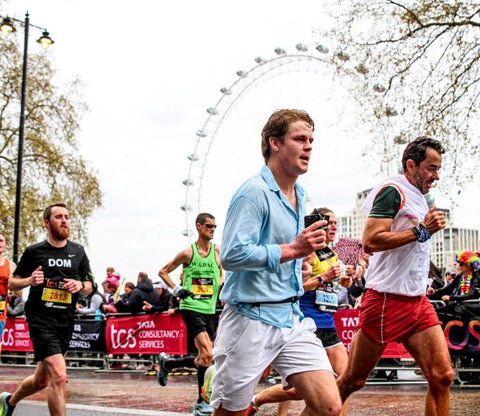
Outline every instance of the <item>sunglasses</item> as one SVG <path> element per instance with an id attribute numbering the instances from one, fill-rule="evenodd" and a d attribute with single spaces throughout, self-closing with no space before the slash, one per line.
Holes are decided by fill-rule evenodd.
<path id="1" fill-rule="evenodd" d="M 213 224 L 209 224 L 211 223 L 207 224 L 204 224 L 206 228 L 207 227 L 208 229 L 212 229 L 213 227 L 213 229 L 217 228 L 217 225 Z"/>

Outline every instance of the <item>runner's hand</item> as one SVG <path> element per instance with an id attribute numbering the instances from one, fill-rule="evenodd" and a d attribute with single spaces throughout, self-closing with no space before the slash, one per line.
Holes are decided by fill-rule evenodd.
<path id="1" fill-rule="evenodd" d="M 73 279 L 68 279 L 66 278 L 63 280 L 65 283 L 63 287 L 64 289 L 71 293 L 77 293 L 83 289 L 83 286 L 81 281 Z"/>
<path id="2" fill-rule="evenodd" d="M 44 274 L 42 270 L 42 266 L 38 266 L 36 270 L 35 269 L 30 277 L 31 281 L 30 285 L 32 286 L 36 286 L 43 285 L 44 281 Z"/>
<path id="3" fill-rule="evenodd" d="M 309 255 L 308 257 L 304 258 L 302 264 L 302 281 L 304 281 L 311 276 L 312 272 L 312 266 L 309 261 L 310 257 Z"/>
<path id="4" fill-rule="evenodd" d="M 336 264 L 332 266 L 322 275 L 325 276 L 327 281 L 331 281 L 340 277 L 341 273 L 341 269 L 339 264 Z"/>
<path id="5" fill-rule="evenodd" d="M 189 291 L 185 289 L 180 285 L 178 285 L 173 288 L 173 295 L 181 299 L 185 299 L 193 294 Z"/>
<path id="6" fill-rule="evenodd" d="M 326 234 L 325 230 L 319 228 L 328 224 L 326 220 L 322 220 L 314 223 L 304 229 L 296 238 L 290 245 L 297 254 L 296 258 L 304 257 L 309 255 L 317 250 L 327 247 L 326 246 L 325 242 L 326 238 Z"/>
<path id="7" fill-rule="evenodd" d="M 427 213 L 423 222 L 427 229 L 432 234 L 440 230 L 445 228 L 446 222 L 445 215 L 443 211 L 436 211 L 436 207 L 432 207 Z"/>

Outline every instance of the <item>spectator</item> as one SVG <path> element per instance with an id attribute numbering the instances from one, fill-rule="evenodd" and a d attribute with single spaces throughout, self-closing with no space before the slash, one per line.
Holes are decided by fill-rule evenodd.
<path id="1" fill-rule="evenodd" d="M 167 311 L 168 315 L 172 315 L 178 312 L 179 310 L 179 299 L 176 297 L 172 295 L 169 300 L 168 307 Z"/>
<path id="2" fill-rule="evenodd" d="M 169 305 L 172 297 L 173 296 L 168 289 L 168 287 L 163 281 L 159 281 L 153 284 L 153 286 L 157 293 L 157 297 L 156 302 L 152 304 L 144 300 L 143 311 L 150 313 L 158 313 L 167 311 L 169 309 Z"/>
<path id="3" fill-rule="evenodd" d="M 110 283 L 114 283 L 112 284 L 117 287 L 117 289 L 115 293 L 114 292 L 113 302 L 117 302 L 119 298 L 120 292 L 119 294 L 120 286 L 122 285 L 121 281 L 121 277 L 119 273 L 117 273 L 113 267 L 107 267 L 106 271 L 107 273 L 106 282 Z"/>
<path id="4" fill-rule="evenodd" d="M 455 278 L 459 273 L 457 268 L 452 266 L 453 267 L 448 268 L 445 273 L 445 278 L 446 284 L 450 284 Z"/>
<path id="5" fill-rule="evenodd" d="M 359 306 L 361 299 L 362 295 L 365 290 L 365 280 L 364 276 L 369 264 L 369 254 L 362 253 L 358 257 L 356 265 L 354 264 L 347 264 L 345 267 L 345 275 L 350 278 L 352 284 L 349 288 L 347 285 L 348 291 L 348 302 L 351 307 L 355 308 Z"/>
<path id="6" fill-rule="evenodd" d="M 107 267 L 106 271 L 107 275 L 107 281 L 108 279 L 112 280 L 116 280 L 120 283 L 121 278 L 119 273 L 117 273 L 113 267 Z"/>
<path id="7" fill-rule="evenodd" d="M 342 279 L 342 275 L 341 278 L 341 285 L 338 285 L 336 293 L 337 294 L 338 304 L 338 308 L 341 309 L 349 308 L 350 306 L 349 295 L 348 290 L 352 287 L 353 283 L 353 276 L 348 276 L 345 272 L 346 277 L 349 277 L 349 279 Z"/>
<path id="8" fill-rule="evenodd" d="M 430 300 L 442 300 L 442 297 L 446 295 L 451 295 L 455 289 L 458 285 L 461 277 L 461 273 L 458 273 L 458 269 L 454 267 L 448 268 L 445 274 L 446 280 L 446 284 L 440 288 L 436 288 L 432 286 L 427 289 L 427 295 Z"/>
<path id="9" fill-rule="evenodd" d="M 102 281 L 102 286 L 104 291 L 104 295 L 106 302 L 102 307 L 104 313 L 117 313 L 117 308 L 116 310 L 114 298 L 116 293 L 119 288 L 120 282 L 115 279 L 107 279 L 103 283 Z"/>
<path id="10" fill-rule="evenodd" d="M 18 290 L 14 291 L 10 291 L 9 294 L 8 303 L 7 318 L 14 318 L 25 315 L 24 314 L 25 301 L 22 296 L 24 290 Z"/>
<path id="11" fill-rule="evenodd" d="M 6 239 L 4 234 L 0 233 L 0 352 L 1 350 L 2 338 L 2 334 L 6 323 L 8 307 L 8 282 L 11 277 L 16 265 L 4 257 L 4 253 L 6 249 Z"/>
<path id="12" fill-rule="evenodd" d="M 445 295 L 441 297 L 444 302 L 453 301 L 462 301 L 480 298 L 480 275 L 479 271 L 480 267 L 480 259 L 476 253 L 469 251 L 462 251 L 456 254 L 456 260 L 459 265 L 461 274 L 457 285 L 454 289 L 451 295 Z"/>
<path id="13" fill-rule="evenodd" d="M 436 289 L 442 288 L 445 284 L 444 280 L 442 278 L 442 272 L 440 268 L 435 265 L 431 260 L 430 262 L 429 275 L 428 282 L 428 286 L 433 288 Z"/>
<path id="14" fill-rule="evenodd" d="M 93 289 L 90 295 L 85 297 L 85 305 L 77 301 L 76 309 L 76 313 L 79 314 L 86 315 L 84 314 L 96 315 L 96 319 L 99 319 L 102 312 L 102 307 L 106 302 L 104 295 L 99 292 L 97 284 L 93 281 Z"/>
<path id="15" fill-rule="evenodd" d="M 22 317 L 25 315 L 24 311 L 25 303 L 25 299 L 22 298 L 23 290 L 18 290 L 14 291 L 10 290 L 8 295 L 7 318 L 12 319 Z M 6 362 L 10 364 L 20 364 L 25 363 L 25 357 L 20 358 L 20 355 L 24 356 L 27 353 L 21 352 L 18 357 L 12 358 Z"/>
<path id="16" fill-rule="evenodd" d="M 144 272 L 140 272 L 137 279 L 137 284 L 129 296 L 124 297 L 120 299 L 115 304 L 116 308 L 118 312 L 129 312 L 134 314 L 142 312 L 143 308 L 144 302 L 145 301 L 151 304 L 154 304 L 156 300 L 156 292 L 151 282 L 148 278 L 148 274 Z"/>
<path id="17" fill-rule="evenodd" d="M 133 291 L 135 287 L 135 284 L 132 282 L 126 282 L 124 286 L 124 293 L 120 295 L 120 299 L 123 300 L 129 297 Z"/>

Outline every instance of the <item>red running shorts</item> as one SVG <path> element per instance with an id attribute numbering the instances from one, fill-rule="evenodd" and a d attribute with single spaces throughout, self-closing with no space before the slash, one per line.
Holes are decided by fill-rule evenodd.
<path id="1" fill-rule="evenodd" d="M 433 326 L 441 324 L 433 307 L 426 296 L 419 296 L 411 297 L 400 295 L 378 292 L 369 288 L 364 294 L 359 309 L 359 326 L 364 334 L 372 341 L 378 344 L 387 344 L 391 342 L 402 342 L 405 338 L 413 333 L 421 331 Z"/>

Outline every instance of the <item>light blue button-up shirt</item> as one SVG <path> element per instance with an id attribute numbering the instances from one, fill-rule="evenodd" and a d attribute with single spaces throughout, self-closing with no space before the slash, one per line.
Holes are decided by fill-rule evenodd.
<path id="1" fill-rule="evenodd" d="M 304 294 L 301 273 L 302 258 L 280 264 L 281 253 L 280 244 L 292 243 L 304 227 L 305 203 L 305 191 L 297 182 L 295 189 L 297 197 L 298 214 L 280 190 L 270 169 L 265 164 L 259 174 L 253 177 L 243 184 L 234 195 L 228 209 L 221 247 L 221 265 L 227 271 L 224 286 L 221 293 L 221 299 L 229 304 L 236 305 L 239 313 L 278 327 L 291 327 L 293 323 L 293 314 L 303 317 L 297 303 L 260 304 L 254 307 L 251 303 L 273 302 Z"/>

